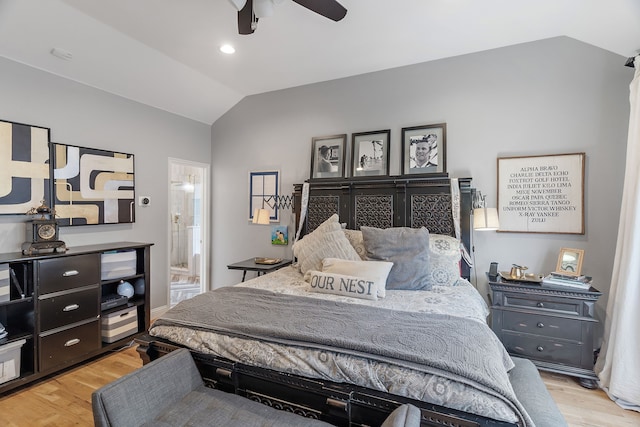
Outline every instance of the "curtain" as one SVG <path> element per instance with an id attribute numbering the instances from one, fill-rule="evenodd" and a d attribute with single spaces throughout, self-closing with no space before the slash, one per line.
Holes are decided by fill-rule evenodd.
<path id="1" fill-rule="evenodd" d="M 640 411 L 640 225 L 640 56 L 636 56 L 634 62 L 635 74 L 630 86 L 630 115 L 627 147 L 625 176 L 615 258 L 606 315 L 603 345 L 594 369 L 600 380 L 600 385 L 614 401 L 624 408 Z"/>

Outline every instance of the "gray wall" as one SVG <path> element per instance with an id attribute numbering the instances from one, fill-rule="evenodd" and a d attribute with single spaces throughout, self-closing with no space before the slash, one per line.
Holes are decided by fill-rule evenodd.
<path id="1" fill-rule="evenodd" d="M 212 126 L 213 214 L 213 283 L 217 287 L 238 282 L 241 273 L 225 269 L 228 263 L 255 256 L 291 256 L 290 248 L 272 247 L 269 238 L 269 227 L 248 224 L 248 171 L 276 169 L 281 171 L 283 192 L 288 193 L 294 183 L 302 182 L 309 177 L 311 137 L 319 136 L 386 129 L 391 128 L 391 174 L 400 174 L 401 127 L 447 122 L 447 169 L 451 177 L 473 177 L 474 186 L 487 195 L 488 206 L 496 206 L 496 157 L 586 152 L 585 201 L 586 234 L 581 235 L 535 234 L 482 232 L 475 234 L 475 254 L 478 288 L 486 296 L 487 286 L 484 273 L 491 261 L 497 261 L 502 269 L 508 270 L 512 263 L 527 265 L 530 272 L 547 273 L 554 270 L 560 247 L 572 247 L 585 249 L 584 272 L 593 276 L 596 286 L 605 293 L 598 305 L 598 316 L 603 319 L 613 262 L 622 189 L 628 122 L 628 86 L 634 71 L 623 66 L 625 58 L 566 37 L 561 37 L 332 81 L 247 97 Z M 288 213 L 283 224 L 290 222 Z"/>
<path id="2" fill-rule="evenodd" d="M 152 205 L 144 208 L 136 207 L 136 224 L 69 227 L 61 227 L 61 238 L 68 246 L 119 241 L 137 241 L 153 243 L 151 289 L 152 309 L 167 305 L 169 216 L 168 209 L 168 158 L 173 157 L 202 162 L 211 157 L 211 131 L 210 126 L 134 102 L 0 57 L 0 119 L 51 128 L 51 141 L 87 147 L 126 152 L 135 154 L 135 173 L 136 195 L 151 195 Z M 0 252 L 18 252 L 25 237 L 24 221 L 28 218 L 21 216 L 0 216 Z"/>

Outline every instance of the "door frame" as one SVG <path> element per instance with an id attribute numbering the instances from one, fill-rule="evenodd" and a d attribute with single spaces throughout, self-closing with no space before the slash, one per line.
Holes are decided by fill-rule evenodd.
<path id="1" fill-rule="evenodd" d="M 209 290 L 209 279 L 211 268 L 209 255 L 210 251 L 210 236 L 209 232 L 210 224 L 210 164 L 197 162 L 173 157 L 168 157 L 168 176 L 166 188 L 168 192 L 167 203 L 167 234 L 168 238 L 167 242 L 171 242 L 172 235 L 171 220 L 171 196 L 172 166 L 173 164 L 199 168 L 203 169 L 202 186 L 202 214 L 201 235 L 202 241 L 200 263 L 200 281 L 201 291 L 205 292 Z M 167 302 L 168 308 L 171 303 L 171 245 L 167 243 L 167 263 L 168 285 L 166 290 Z"/>

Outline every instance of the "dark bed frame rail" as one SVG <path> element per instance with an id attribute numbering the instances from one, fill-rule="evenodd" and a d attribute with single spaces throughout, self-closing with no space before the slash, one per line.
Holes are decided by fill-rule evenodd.
<path id="1" fill-rule="evenodd" d="M 194 359 L 207 386 L 240 395 L 275 408 L 295 413 L 309 418 L 318 419 L 340 427 L 368 427 L 379 426 L 394 409 L 405 403 L 410 403 L 420 408 L 422 415 L 421 427 L 517 427 L 512 424 L 428 403 L 376 391 L 353 385 L 311 379 L 247 365 L 214 356 L 192 351 Z M 176 344 L 147 335 L 136 338 L 138 345 L 137 350 L 145 364 L 179 348 Z"/>

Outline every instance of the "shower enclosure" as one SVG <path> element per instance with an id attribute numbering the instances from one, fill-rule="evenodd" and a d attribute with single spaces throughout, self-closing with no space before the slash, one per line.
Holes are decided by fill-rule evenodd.
<path id="1" fill-rule="evenodd" d="M 206 193 L 205 188 L 208 165 L 201 165 L 176 159 L 170 159 L 170 184 L 169 188 L 170 212 L 170 255 L 170 305 L 172 306 L 183 300 L 198 294 L 204 291 L 203 275 L 206 270 L 204 223 L 206 219 Z"/>

